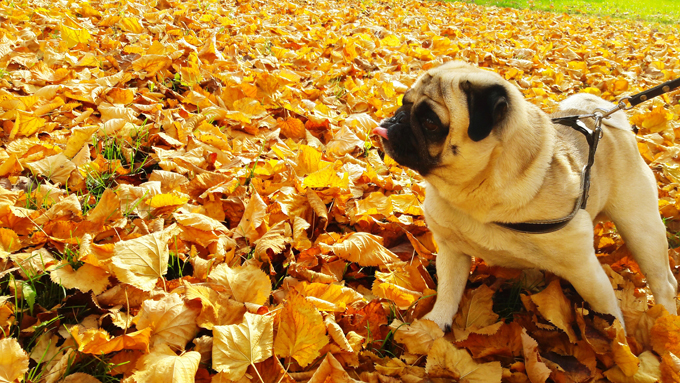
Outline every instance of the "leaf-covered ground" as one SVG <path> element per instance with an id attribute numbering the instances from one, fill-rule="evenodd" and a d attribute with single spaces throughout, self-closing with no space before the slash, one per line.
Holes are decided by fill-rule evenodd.
<path id="1" fill-rule="evenodd" d="M 436 300 L 435 246 L 419 207 L 425 195 L 421 177 L 385 156 L 371 128 L 398 108 L 402 94 L 422 71 L 455 58 L 492 69 L 518 85 L 528 99 L 550 112 L 558 101 L 576 92 L 591 92 L 612 101 L 680 75 L 680 34 L 672 27 L 453 3 L 353 1 L 30 1 L 0 0 L 0 382 L 113 382 L 406 382 L 598 382 L 678 382 L 680 374 L 680 319 L 655 305 L 642 275 L 611 224 L 598 225 L 594 245 L 620 299 L 628 332 L 610 317 L 593 313 L 568 283 L 541 271 L 501 269 L 476 260 L 452 332 L 444 334 L 432 322 L 420 320 Z M 660 209 L 672 234 L 678 231 L 680 168 L 678 139 L 680 107 L 676 91 L 628 112 L 637 127 L 640 151 L 659 179 Z M 671 265 L 676 268 L 680 238 L 669 233 Z"/>

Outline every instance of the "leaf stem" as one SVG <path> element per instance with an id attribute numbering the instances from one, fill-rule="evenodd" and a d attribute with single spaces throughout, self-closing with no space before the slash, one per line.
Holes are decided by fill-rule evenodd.
<path id="1" fill-rule="evenodd" d="M 261 383 L 264 383 L 264 381 L 256 367 L 252 361 L 251 361 L 250 365 L 252 366 L 259 378 Z"/>

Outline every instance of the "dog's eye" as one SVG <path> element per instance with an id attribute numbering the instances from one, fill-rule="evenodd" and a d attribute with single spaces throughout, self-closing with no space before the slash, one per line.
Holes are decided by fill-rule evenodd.
<path id="1" fill-rule="evenodd" d="M 436 131 L 438 128 L 439 130 L 439 125 L 430 119 L 428 118 L 427 117 L 423 123 L 424 128 L 428 130 L 429 131 Z"/>

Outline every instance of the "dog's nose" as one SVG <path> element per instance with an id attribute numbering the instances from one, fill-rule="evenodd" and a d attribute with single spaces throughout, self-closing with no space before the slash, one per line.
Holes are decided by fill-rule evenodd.
<path id="1" fill-rule="evenodd" d="M 401 111 L 391 118 L 395 119 L 394 120 L 394 123 L 396 123 L 400 124 L 406 122 L 404 121 L 407 116 L 407 114 L 405 111 Z"/>

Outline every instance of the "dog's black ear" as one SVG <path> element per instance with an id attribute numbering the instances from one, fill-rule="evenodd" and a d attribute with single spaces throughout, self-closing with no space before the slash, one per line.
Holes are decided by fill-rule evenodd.
<path id="1" fill-rule="evenodd" d="M 479 141 L 487 137 L 495 127 L 503 120 L 507 113 L 509 105 L 507 92 L 503 86 L 498 84 L 494 85 L 481 87 L 473 85 L 468 81 L 460 83 L 460 87 L 467 95 L 469 121 L 468 136 L 475 142 Z"/>

